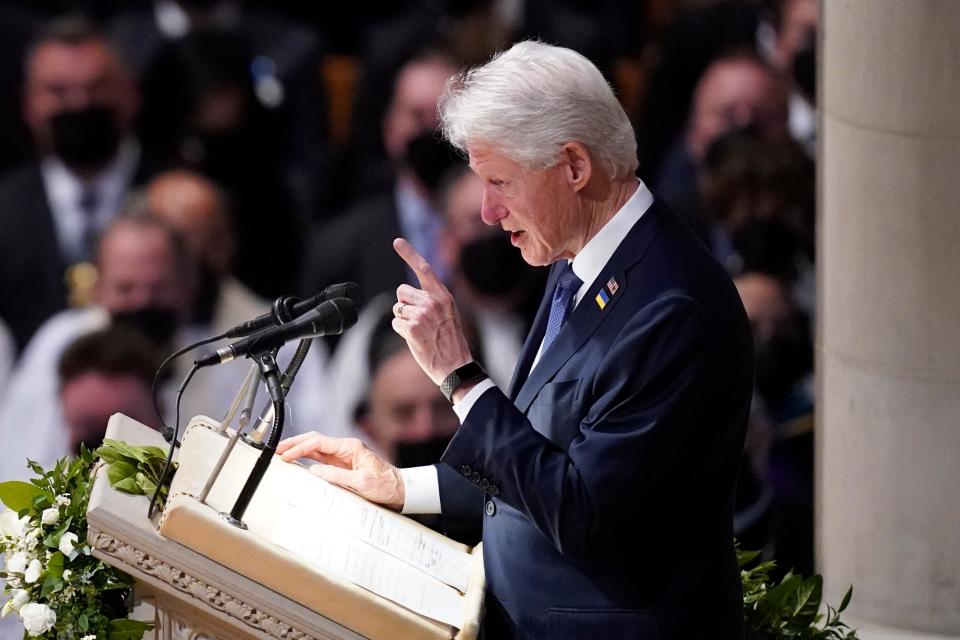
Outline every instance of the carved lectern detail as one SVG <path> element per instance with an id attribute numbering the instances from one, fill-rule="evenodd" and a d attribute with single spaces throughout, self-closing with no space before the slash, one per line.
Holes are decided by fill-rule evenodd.
<path id="1" fill-rule="evenodd" d="M 215 609 L 279 640 L 323 640 L 307 634 L 196 578 L 151 556 L 147 553 L 115 538 L 108 534 L 89 527 L 88 536 L 94 549 L 130 567 L 155 578 L 184 593 L 189 594 Z M 206 640 L 211 637 L 201 631 L 192 629 L 186 621 L 178 618 L 173 626 L 174 632 L 172 637 L 176 640 Z"/>

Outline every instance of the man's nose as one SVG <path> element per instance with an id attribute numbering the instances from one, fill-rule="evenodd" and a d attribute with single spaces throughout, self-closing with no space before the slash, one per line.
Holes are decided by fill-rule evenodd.
<path id="1" fill-rule="evenodd" d="M 490 194 L 488 190 L 485 189 L 481 209 L 481 218 L 486 225 L 495 225 L 508 214 L 508 210 L 500 203 L 498 198 Z"/>

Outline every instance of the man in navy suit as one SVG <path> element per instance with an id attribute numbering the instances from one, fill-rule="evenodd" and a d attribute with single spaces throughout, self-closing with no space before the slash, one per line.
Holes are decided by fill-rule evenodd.
<path id="1" fill-rule="evenodd" d="M 355 441 L 335 440 L 316 434 L 288 440 L 279 449 L 288 460 L 306 456 L 327 464 L 314 466 L 318 475 L 406 513 L 439 511 L 445 523 L 481 522 L 488 591 L 484 629 L 487 638 L 658 639 L 741 638 L 742 602 L 732 536 L 732 499 L 752 391 L 752 339 L 742 305 L 728 277 L 693 235 L 635 177 L 636 151 L 631 124 L 598 70 L 585 58 L 569 50 L 526 41 L 452 81 L 440 103 L 444 135 L 469 155 L 471 166 L 484 182 L 482 219 L 506 230 L 529 264 L 553 264 L 544 299 L 508 390 L 498 389 L 472 360 L 452 297 L 427 264 L 403 239 L 393 244 L 420 279 L 421 288 L 399 286 L 394 323 L 423 369 L 452 401 L 462 424 L 437 467 L 398 470 Z"/>

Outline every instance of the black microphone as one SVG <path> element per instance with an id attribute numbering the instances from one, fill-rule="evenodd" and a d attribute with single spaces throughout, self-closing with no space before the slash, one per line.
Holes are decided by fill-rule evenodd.
<path id="1" fill-rule="evenodd" d="M 196 367 L 204 367 L 228 362 L 239 357 L 262 352 L 279 347 L 291 340 L 338 334 L 356 323 L 358 316 L 356 306 L 353 301 L 347 298 L 339 297 L 322 303 L 290 322 L 268 328 L 204 356 L 195 361 Z"/>
<path id="2" fill-rule="evenodd" d="M 325 301 L 340 298 L 348 299 L 354 302 L 355 306 L 360 303 L 361 293 L 359 285 L 353 282 L 345 282 L 328 286 L 315 296 L 293 303 L 290 308 L 290 314 L 292 318 L 296 318 L 310 311 Z M 230 338 L 244 337 L 277 324 L 273 314 L 267 313 L 235 326 L 225 333 L 223 337 Z"/>

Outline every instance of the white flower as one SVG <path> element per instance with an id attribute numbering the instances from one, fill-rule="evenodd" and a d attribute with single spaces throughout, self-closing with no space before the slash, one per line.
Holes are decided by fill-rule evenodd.
<path id="1" fill-rule="evenodd" d="M 60 517 L 60 510 L 56 507 L 50 507 L 42 512 L 41 519 L 42 525 L 55 525 L 59 521 Z"/>
<path id="2" fill-rule="evenodd" d="M 11 556 L 7 557 L 6 564 L 6 571 L 10 573 L 17 573 L 22 574 L 26 569 L 29 559 L 26 553 L 21 551 L 16 553 Z"/>
<path id="3" fill-rule="evenodd" d="M 38 559 L 33 559 L 24 573 L 24 579 L 26 583 L 31 584 L 38 580 L 43 571 L 43 567 L 41 563 Z"/>
<path id="4" fill-rule="evenodd" d="M 7 615 L 11 612 L 17 613 L 23 605 L 29 601 L 29 594 L 24 590 L 16 589 L 11 592 L 11 597 L 4 603 L 0 616 L 3 617 Z"/>
<path id="5" fill-rule="evenodd" d="M 55 625 L 57 619 L 56 614 L 48 605 L 31 602 L 22 606 L 20 610 L 19 615 L 26 631 L 31 636 L 38 636 L 47 632 Z"/>
<path id="6" fill-rule="evenodd" d="M 57 505 L 65 507 L 71 505 L 71 500 L 67 494 L 61 494 L 56 497 L 55 501 Z"/>
<path id="7" fill-rule="evenodd" d="M 40 527 L 34 527 L 29 530 L 23 539 L 23 546 L 31 548 L 37 545 L 40 537 L 42 536 L 42 532 Z"/>
<path id="8" fill-rule="evenodd" d="M 86 635 L 81 638 L 81 640 L 97 640 L 97 636 L 92 634 L 88 635 Z"/>
<path id="9" fill-rule="evenodd" d="M 67 532 L 61 536 L 58 547 L 60 552 L 69 557 L 75 550 L 78 539 L 77 533 Z"/>
<path id="10" fill-rule="evenodd" d="M 29 521 L 29 517 L 18 518 L 16 512 L 8 509 L 0 513 L 0 538 L 4 538 L 16 540 L 20 538 L 24 532 L 26 523 Z"/>
<path id="11" fill-rule="evenodd" d="M 62 578 L 64 581 L 68 581 L 72 575 L 74 573 L 70 570 L 68 569 L 63 571 Z"/>

